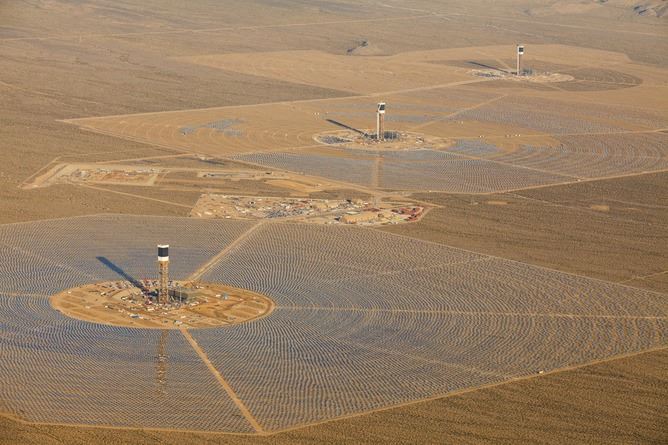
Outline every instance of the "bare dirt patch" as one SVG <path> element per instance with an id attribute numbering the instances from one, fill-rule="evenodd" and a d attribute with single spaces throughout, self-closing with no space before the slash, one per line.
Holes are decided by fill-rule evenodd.
<path id="1" fill-rule="evenodd" d="M 608 212 L 610 211 L 610 207 L 609 205 L 599 204 L 593 204 L 589 207 L 593 210 L 603 212 Z"/>
<path id="2" fill-rule="evenodd" d="M 98 164 L 66 164 L 62 163 L 56 165 L 45 173 L 35 178 L 31 183 L 24 185 L 26 189 L 41 187 L 47 187 L 54 184 L 65 183 L 117 184 L 136 186 L 149 186 L 154 185 L 159 175 L 164 172 L 161 169 L 152 167 L 140 167 L 127 165 L 107 164 L 102 165 Z"/>
<path id="3" fill-rule="evenodd" d="M 402 131 L 385 131 L 384 140 L 378 140 L 374 130 L 368 129 L 354 131 L 350 130 L 332 131 L 321 133 L 314 135 L 314 140 L 324 145 L 333 145 L 353 149 L 367 150 L 394 151 L 417 149 L 424 148 L 439 149 L 443 149 L 452 145 L 453 141 L 442 138 L 421 133 Z"/>
<path id="4" fill-rule="evenodd" d="M 173 285 L 174 294 L 169 304 L 158 304 L 155 294 L 156 282 L 145 283 L 140 287 L 128 281 L 94 283 L 64 291 L 51 297 L 50 302 L 55 309 L 70 317 L 97 323 L 128 327 L 169 329 L 215 327 L 234 325 L 268 315 L 273 310 L 274 304 L 268 297 L 251 291 L 221 284 L 193 282 L 178 282 Z"/>
<path id="5" fill-rule="evenodd" d="M 559 82 L 567 82 L 575 80 L 573 76 L 566 74 L 543 72 L 538 72 L 524 73 L 521 75 L 512 74 L 505 71 L 492 69 L 485 69 L 483 70 L 477 69 L 471 71 L 471 75 L 478 77 L 491 79 L 506 80 L 516 82 L 548 83 Z"/>

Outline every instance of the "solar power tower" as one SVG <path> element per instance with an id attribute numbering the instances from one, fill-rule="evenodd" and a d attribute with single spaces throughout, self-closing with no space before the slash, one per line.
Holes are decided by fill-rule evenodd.
<path id="1" fill-rule="evenodd" d="M 377 126 L 376 139 L 380 141 L 384 140 L 384 121 L 386 105 L 383 101 L 377 105 Z"/>
<path id="2" fill-rule="evenodd" d="M 169 279 L 169 245 L 158 245 L 158 260 L 159 276 L 158 299 L 159 304 L 167 304 L 169 301 L 169 291 L 168 287 Z"/>
<path id="3" fill-rule="evenodd" d="M 521 74 L 522 76 L 522 57 L 524 53 L 524 45 L 517 45 L 517 68 L 516 75 L 520 76 Z"/>

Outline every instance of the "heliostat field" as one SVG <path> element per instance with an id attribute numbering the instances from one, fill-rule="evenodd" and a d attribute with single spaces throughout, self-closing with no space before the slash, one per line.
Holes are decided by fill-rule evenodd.
<path id="1" fill-rule="evenodd" d="M 198 430 L 263 434 L 426 399 L 664 345 L 668 334 L 668 308 L 665 295 L 578 276 L 364 228 L 287 223 L 105 215 L 1 226 L 3 282 L 0 297 L 2 331 L 0 377 L 11 384 L 1 385 L 0 399 L 9 411 L 36 422 Z M 245 324 L 209 329 L 153 330 L 111 326 L 70 319 L 49 305 L 49 295 L 81 283 L 152 275 L 154 245 L 168 238 L 172 246 L 173 279 L 195 276 L 263 293 L 277 304 L 271 315 Z"/>
<path id="2" fill-rule="evenodd" d="M 628 73 L 634 69 L 626 55 L 558 45 L 531 45 L 531 58 L 526 63 L 532 74 L 512 76 L 509 48 L 497 46 L 408 52 L 392 56 L 359 58 L 308 51 L 291 51 L 248 57 L 244 54 L 205 55 L 181 58 L 182 62 L 339 90 L 339 97 L 213 108 L 73 119 L 65 121 L 84 129 L 168 148 L 183 153 L 202 153 L 242 163 L 335 181 L 373 190 L 467 193 L 491 193 L 668 170 L 668 117 L 653 88 L 663 84 L 662 69 L 646 69 L 639 78 Z M 328 145 L 322 135 L 343 128 L 373 140 L 376 102 L 387 103 L 386 130 L 422 135 L 425 140 L 400 147 L 361 150 L 346 139 Z"/>

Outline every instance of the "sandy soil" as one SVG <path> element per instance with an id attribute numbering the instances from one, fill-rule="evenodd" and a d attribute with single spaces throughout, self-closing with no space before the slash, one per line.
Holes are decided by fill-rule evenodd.
<path id="1" fill-rule="evenodd" d="M 655 174 L 622 179 L 544 188 L 482 197 L 461 195 L 419 194 L 414 197 L 442 206 L 435 208 L 419 222 L 408 226 L 383 228 L 388 231 L 521 261 L 616 282 L 624 282 L 662 292 L 668 289 L 658 278 L 668 269 L 668 258 L 665 253 L 668 246 L 665 223 L 668 213 L 663 191 L 666 187 L 668 174 Z M 590 208 L 592 204 L 609 206 L 609 211 L 603 212 Z M 486 205 L 491 202 L 505 202 L 505 205 Z"/>

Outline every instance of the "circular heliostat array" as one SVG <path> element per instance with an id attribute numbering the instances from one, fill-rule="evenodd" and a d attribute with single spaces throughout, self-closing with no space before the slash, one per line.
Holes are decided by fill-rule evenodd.
<path id="1" fill-rule="evenodd" d="M 361 227 L 245 221 L 104 215 L 0 226 L 0 381 L 0 397 L 4 408 L 29 421 L 57 423 L 255 433 L 274 432 L 518 378 L 664 345 L 668 336 L 668 303 L 665 295 L 577 276 Z M 248 310 L 268 310 L 269 300 L 260 305 L 260 295 L 272 299 L 272 314 L 243 322 L 201 329 L 189 327 L 195 310 L 158 322 L 178 329 L 142 329 L 135 325 L 89 322 L 63 313 L 94 309 L 116 313 L 126 322 L 146 321 L 150 312 L 138 294 L 131 306 L 129 282 L 156 279 L 155 244 L 170 243 L 170 278 L 185 285 L 195 277 L 203 283 L 226 283 L 234 288 L 212 286 L 191 302 L 210 300 L 209 314 L 225 307 L 215 305 L 235 295 L 236 289 L 247 289 L 250 297 L 242 304 Z M 57 311 L 49 302 L 53 294 L 64 295 Z M 64 308 L 68 298 L 80 299 L 77 307 Z"/>

